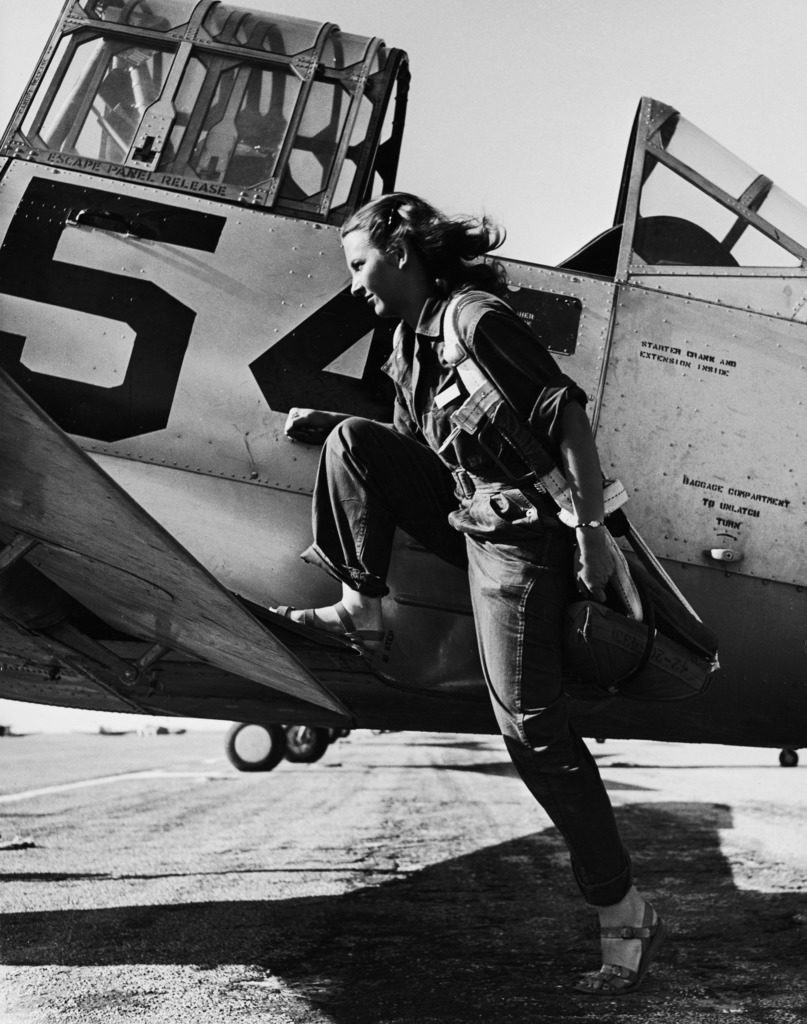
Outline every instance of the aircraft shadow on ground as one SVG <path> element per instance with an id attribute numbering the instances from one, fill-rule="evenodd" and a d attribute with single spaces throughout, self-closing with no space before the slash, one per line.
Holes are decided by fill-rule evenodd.
<path id="1" fill-rule="evenodd" d="M 553 828 L 421 869 L 399 879 L 337 895 L 258 901 L 236 901 L 5 914 L 0 917 L 0 960 L 3 964 L 89 966 L 125 964 L 258 965 L 337 1024 L 465 1020 L 470 1006 L 477 1020 L 535 1021 L 536 1007 L 563 1020 L 612 1020 L 601 1002 L 568 993 L 575 976 L 598 965 L 594 918 L 581 902 L 571 882 L 563 844 Z M 669 922 L 673 934 L 645 986 L 631 998 L 631 1012 L 666 1004 L 722 1012 L 750 1001 L 756 1009 L 807 1005 L 807 981 L 802 973 L 807 943 L 807 893 L 738 890 L 719 844 L 719 832 L 731 828 L 731 809 L 717 804 L 662 803 L 626 806 L 617 810 L 625 841 L 634 852 L 638 882 Z"/>

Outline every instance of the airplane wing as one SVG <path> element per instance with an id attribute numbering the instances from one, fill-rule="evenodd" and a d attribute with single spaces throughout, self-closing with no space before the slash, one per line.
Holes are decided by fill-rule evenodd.
<path id="1" fill-rule="evenodd" d="M 157 522 L 83 452 L 5 372 L 0 371 L 0 524 L 10 543 L 0 554 L 0 574 L 18 555 L 101 619 L 126 634 L 190 654 L 229 673 L 243 677 L 345 717 L 350 717 L 344 706 L 315 680 L 305 667 Z"/>

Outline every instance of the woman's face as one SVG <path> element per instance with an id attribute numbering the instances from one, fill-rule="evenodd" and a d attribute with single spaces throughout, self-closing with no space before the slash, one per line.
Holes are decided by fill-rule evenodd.
<path id="1" fill-rule="evenodd" d="M 394 255 L 384 253 L 371 243 L 367 231 L 357 229 L 347 234 L 342 240 L 346 261 L 351 274 L 351 294 L 366 301 L 379 317 L 401 317 L 403 313 L 404 290 L 403 277 L 398 260 Z"/>

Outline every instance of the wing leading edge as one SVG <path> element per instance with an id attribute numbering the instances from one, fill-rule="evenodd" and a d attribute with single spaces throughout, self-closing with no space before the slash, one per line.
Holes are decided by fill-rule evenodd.
<path id="1" fill-rule="evenodd" d="M 0 370 L 0 406 L 3 415 L 0 436 L 0 522 L 29 563 L 96 615 L 122 632 L 188 653 L 224 670 L 349 718 L 346 708 L 314 679 L 304 666 L 162 527 L 69 438 L 4 371 Z"/>

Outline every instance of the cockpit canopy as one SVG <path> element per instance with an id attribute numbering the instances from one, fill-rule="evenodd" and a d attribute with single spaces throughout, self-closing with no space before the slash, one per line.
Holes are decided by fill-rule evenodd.
<path id="1" fill-rule="evenodd" d="M 641 100 L 629 148 L 613 227 L 565 262 L 563 267 L 623 278 L 631 274 L 652 273 L 654 268 L 677 269 L 694 268 L 807 267 L 807 209 L 682 117 L 676 110 L 652 99 Z"/>
<path id="2" fill-rule="evenodd" d="M 381 40 L 342 33 L 337 25 L 249 11 L 211 0 L 74 0 L 68 4 L 2 146 L 3 154 L 224 199 L 318 220 L 338 222 L 371 195 L 394 188 L 408 86 L 407 60 L 401 50 L 389 50 Z"/>

